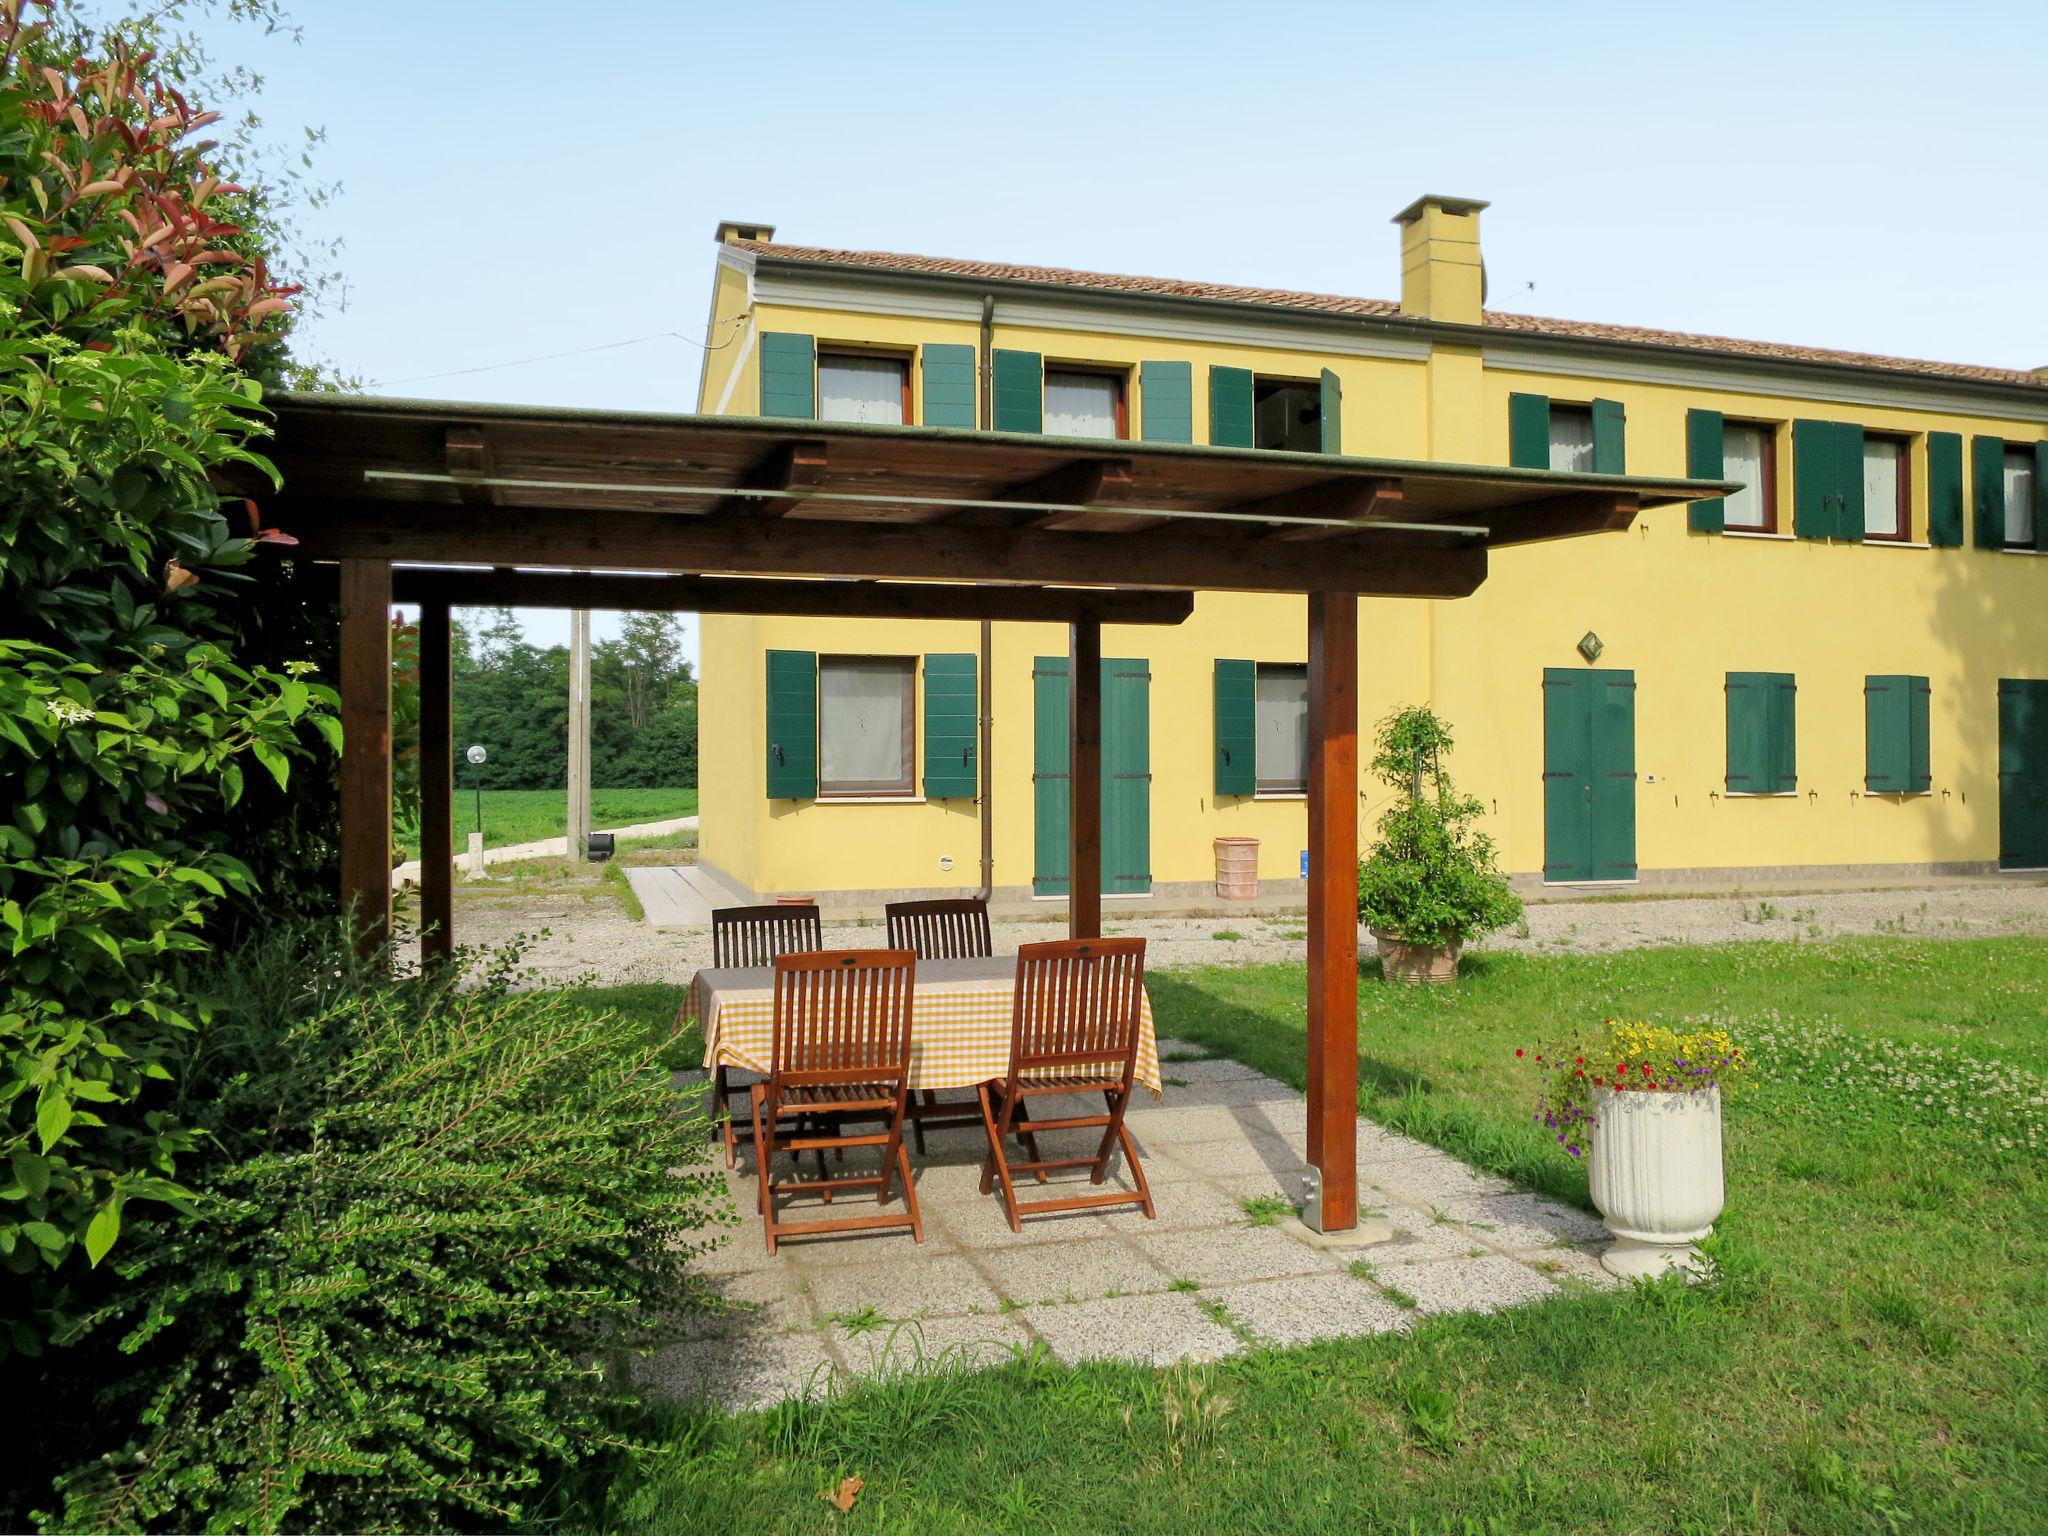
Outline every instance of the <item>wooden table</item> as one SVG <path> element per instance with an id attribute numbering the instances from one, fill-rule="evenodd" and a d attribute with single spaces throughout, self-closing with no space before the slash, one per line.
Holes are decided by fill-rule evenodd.
<path id="1" fill-rule="evenodd" d="M 917 962 L 912 1021 L 912 1059 L 908 1086 L 913 1090 L 970 1088 L 1007 1072 L 1013 1020 L 1016 959 L 1015 954 L 985 958 Z M 772 1058 L 773 976 L 772 967 L 707 968 L 696 973 L 692 996 L 705 1040 L 704 1067 L 728 1066 L 767 1076 Z M 1141 1024 L 1135 1080 L 1155 1095 L 1163 1092 L 1150 997 L 1141 994 Z"/>

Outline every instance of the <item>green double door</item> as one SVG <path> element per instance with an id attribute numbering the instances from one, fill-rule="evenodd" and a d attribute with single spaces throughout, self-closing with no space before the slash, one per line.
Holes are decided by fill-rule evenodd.
<path id="1" fill-rule="evenodd" d="M 1999 703 L 2000 867 L 2010 869 L 2048 869 L 2048 681 L 2001 679 L 1998 684 Z"/>
<path id="2" fill-rule="evenodd" d="M 1102 890 L 1104 894 L 1147 894 L 1150 889 L 1149 663 L 1144 659 L 1104 658 L 1102 662 Z M 1069 893 L 1069 659 L 1062 656 L 1037 658 L 1034 663 L 1035 735 L 1034 773 L 1035 831 L 1034 892 L 1061 897 Z"/>
<path id="3" fill-rule="evenodd" d="M 1635 680 L 1631 670 L 1546 668 L 1543 676 L 1545 847 L 1544 880 L 1557 883 L 1634 880 L 1637 875 L 1636 853 Z"/>

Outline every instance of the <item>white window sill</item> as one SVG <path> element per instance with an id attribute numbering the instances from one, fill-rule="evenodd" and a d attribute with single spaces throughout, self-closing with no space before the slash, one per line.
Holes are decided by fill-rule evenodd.
<path id="1" fill-rule="evenodd" d="M 812 802 L 818 805 L 902 805 L 927 803 L 926 797 L 919 795 L 849 795 L 821 794 Z"/>
<path id="2" fill-rule="evenodd" d="M 1723 529 L 1721 536 L 1727 538 L 1750 539 L 1778 541 L 1797 541 L 1794 534 L 1745 529 Z"/>
<path id="3" fill-rule="evenodd" d="M 1256 801 L 1305 801 L 1308 793 L 1304 790 L 1296 791 L 1272 791 L 1260 790 L 1252 797 Z"/>
<path id="4" fill-rule="evenodd" d="M 1886 800 L 1928 799 L 1934 798 L 1934 790 L 1910 791 L 1873 791 L 1866 789 L 1860 792 L 1865 799 Z"/>
<path id="5" fill-rule="evenodd" d="M 1995 552 L 2011 555 L 2018 555 L 2032 557 L 2039 556 L 2044 551 L 2022 546 L 2002 546 Z"/>
<path id="6" fill-rule="evenodd" d="M 1867 547 L 1882 548 L 1924 550 L 1933 548 L 1930 542 L 1919 541 L 1867 538 L 1863 542 Z"/>
<path id="7" fill-rule="evenodd" d="M 1723 791 L 1724 798 L 1732 799 L 1797 799 L 1801 791 L 1796 790 L 1790 791 L 1766 792 L 1751 792 Z"/>

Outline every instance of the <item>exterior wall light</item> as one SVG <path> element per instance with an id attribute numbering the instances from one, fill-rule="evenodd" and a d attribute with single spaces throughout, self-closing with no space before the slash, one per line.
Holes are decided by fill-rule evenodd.
<path id="1" fill-rule="evenodd" d="M 1596 662 L 1604 651 L 1604 644 L 1597 633 L 1589 630 L 1579 641 L 1576 648 L 1583 658 L 1589 663 Z"/>

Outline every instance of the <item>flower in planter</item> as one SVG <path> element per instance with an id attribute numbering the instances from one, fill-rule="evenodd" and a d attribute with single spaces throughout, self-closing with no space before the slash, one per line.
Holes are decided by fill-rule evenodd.
<path id="1" fill-rule="evenodd" d="M 1555 1140 L 1573 1158 L 1584 1156 L 1588 1133 L 1597 1121 L 1592 1105 L 1595 1089 L 1605 1088 L 1617 1093 L 1691 1094 L 1732 1083 L 1753 1068 L 1748 1054 L 1726 1029 L 1717 1025 L 1678 1027 L 1609 1018 L 1588 1035 L 1575 1037 L 1567 1047 L 1534 1051 L 1534 1064 L 1544 1080 L 1532 1121 L 1555 1133 Z M 1515 1057 L 1526 1060 L 1526 1048 L 1516 1048 Z"/>

